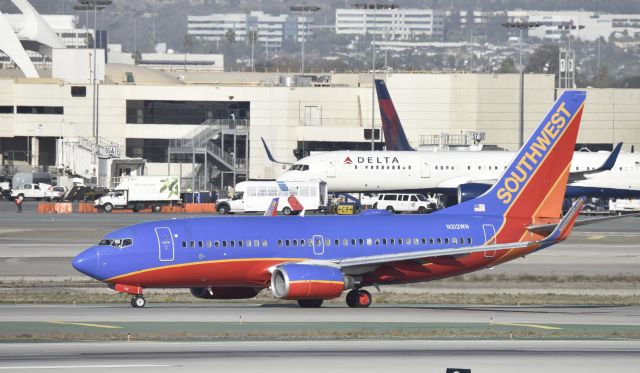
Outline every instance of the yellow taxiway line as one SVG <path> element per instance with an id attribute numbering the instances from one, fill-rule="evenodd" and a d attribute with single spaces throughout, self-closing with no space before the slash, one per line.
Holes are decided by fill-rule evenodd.
<path id="1" fill-rule="evenodd" d="M 124 328 L 119 326 L 105 325 L 98 324 L 82 323 L 68 322 L 56 321 L 52 321 L 48 323 L 54 324 L 69 325 L 80 326 L 91 327 L 109 329 L 122 329 Z"/>
<path id="2" fill-rule="evenodd" d="M 518 323 L 495 323 L 494 321 L 493 325 L 512 326 L 517 326 L 524 327 L 541 329 L 548 330 L 562 330 L 562 328 L 543 325 L 530 324 Z"/>

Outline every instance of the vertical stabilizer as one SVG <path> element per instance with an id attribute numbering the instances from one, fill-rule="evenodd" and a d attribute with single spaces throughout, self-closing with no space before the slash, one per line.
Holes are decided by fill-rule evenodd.
<path id="1" fill-rule="evenodd" d="M 375 79 L 375 84 L 379 105 L 383 131 L 384 132 L 386 151 L 416 151 L 410 145 L 401 124 L 397 113 L 386 86 L 384 80 Z"/>
<path id="2" fill-rule="evenodd" d="M 560 218 L 561 208 L 569 175 L 570 167 L 586 95 L 584 91 L 566 91 L 561 95 L 498 180 L 486 193 L 476 198 L 444 210 L 441 213 L 481 214 L 541 218 Z"/>

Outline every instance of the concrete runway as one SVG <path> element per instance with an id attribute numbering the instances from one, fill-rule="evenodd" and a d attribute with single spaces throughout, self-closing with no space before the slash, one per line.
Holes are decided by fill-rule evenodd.
<path id="1" fill-rule="evenodd" d="M 121 304 L 98 305 L 0 305 L 0 322 L 48 322 L 52 321 L 73 322 L 130 322 L 165 322 L 169 323 L 208 322 L 236 323 L 240 321 L 248 323 L 256 322 L 281 323 L 334 323 L 338 322 L 379 323 L 405 322 L 418 323 L 476 323 L 480 324 L 501 323 L 597 325 L 627 325 L 640 326 L 640 306 L 611 307 L 603 306 L 550 306 L 528 307 L 499 306 L 401 305 L 374 305 L 367 309 L 351 309 L 342 304 L 323 307 L 318 309 L 303 309 L 294 304 L 276 305 L 214 303 L 208 304 L 163 304 L 150 302 L 145 309 L 133 309 L 126 301 Z"/>
<path id="2" fill-rule="evenodd" d="M 447 368 L 468 368 L 474 373 L 533 373 L 546 372 L 579 373 L 626 372 L 636 371 L 640 363 L 640 342 L 636 341 L 298 341 L 294 342 L 276 341 L 261 342 L 157 343 L 142 342 L 26 344 L 0 344 L 0 371 L 38 372 L 43 370 L 52 371 L 86 371 L 99 372 L 113 370 L 120 372 L 279 372 L 378 372 L 391 371 L 444 373 Z"/>

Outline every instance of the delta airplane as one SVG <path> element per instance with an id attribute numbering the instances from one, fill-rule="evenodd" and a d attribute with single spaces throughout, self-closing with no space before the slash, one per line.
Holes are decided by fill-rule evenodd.
<path id="1" fill-rule="evenodd" d="M 427 190 L 458 196 L 458 203 L 480 195 L 490 188 L 505 169 L 516 153 L 503 151 L 457 152 L 423 152 L 413 151 L 404 132 L 389 93 L 383 80 L 375 80 L 387 151 L 334 151 L 315 154 L 301 159 L 278 177 L 276 181 L 302 181 L 321 180 L 326 181 L 329 192 L 421 192 Z M 583 152 L 575 152 L 566 197 L 576 197 L 582 195 L 623 198 L 628 197 L 640 197 L 640 154 L 633 153 L 619 154 L 622 144 L 618 144 L 610 154 Z M 273 157 L 264 143 L 268 158 L 278 163 Z"/>
<path id="2" fill-rule="evenodd" d="M 586 94 L 580 91 L 568 91 L 563 93 L 493 187 L 480 197 L 428 215 L 395 215 L 375 210 L 356 216 L 270 217 L 207 217 L 152 221 L 116 230 L 74 258 L 72 264 L 78 271 L 103 282 L 116 291 L 130 294 L 132 307 L 143 307 L 146 302 L 142 292 L 148 288 L 189 288 L 195 297 L 207 299 L 235 299 L 255 297 L 262 289 L 268 288 L 276 298 L 298 301 L 301 307 L 319 307 L 324 300 L 337 298 L 347 289 L 346 302 L 350 307 L 369 307 L 373 298 L 363 287 L 428 281 L 454 276 L 493 266 L 536 252 L 566 239 L 584 202 L 584 197 L 578 199 L 561 220 L 561 208 Z"/>

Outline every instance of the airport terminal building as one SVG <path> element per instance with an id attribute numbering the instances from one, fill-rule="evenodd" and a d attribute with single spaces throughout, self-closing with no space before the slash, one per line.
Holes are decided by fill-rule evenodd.
<path id="1" fill-rule="evenodd" d="M 9 176 L 18 171 L 42 171 L 82 177 L 101 186 L 110 186 L 120 175 L 180 175 L 184 187 L 196 189 L 221 189 L 246 179 L 274 179 L 287 167 L 269 161 L 260 139 L 265 139 L 275 157 L 282 162 L 293 162 L 312 153 L 333 150 L 354 150 L 383 149 L 379 111 L 373 90 L 371 74 L 332 74 L 302 75 L 275 73 L 237 73 L 195 70 L 160 71 L 138 65 L 106 63 L 105 49 L 67 48 L 44 18 L 25 2 L 21 2 L 26 27 L 16 29 L 0 14 L 0 27 L 7 31 L 7 37 L 0 39 L 0 48 L 14 61 L 16 68 L 0 68 L 0 176 Z M 386 73 L 375 75 L 385 80 L 411 145 L 422 150 L 458 149 L 482 139 L 485 148 L 515 150 L 518 145 L 519 101 L 519 76 L 515 74 L 425 73 Z M 589 89 L 578 142 L 592 150 L 611 149 L 613 142 L 625 141 L 625 151 L 640 144 L 640 89 Z M 535 127 L 559 94 L 553 75 L 527 74 L 524 80 L 524 136 Z M 24 46 L 33 46 L 51 61 L 51 69 L 38 69 L 29 58 Z"/>
<path id="2" fill-rule="evenodd" d="M 272 179 L 279 175 L 284 167 L 268 161 L 260 139 L 264 138 L 277 160 L 289 163 L 312 152 L 340 149 L 370 149 L 372 87 L 370 75 L 333 75 L 325 77 L 321 83 L 292 79 L 274 74 L 252 73 L 192 73 L 178 77 L 136 66 L 115 64 L 106 66 L 105 80 L 99 85 L 97 110 L 99 143 L 113 156 L 146 159 L 144 172 L 149 175 L 180 174 L 186 186 L 214 188 L 233 184 L 243 179 Z M 464 74 L 393 74 L 384 76 L 412 146 L 428 145 L 441 134 L 459 138 L 468 132 L 484 132 L 484 145 L 513 150 L 517 147 L 518 125 L 518 75 Z M 0 153 L 3 165 L 14 165 L 26 161 L 33 166 L 65 167 L 87 178 L 97 177 L 97 166 L 71 159 L 73 154 L 80 155 L 84 145 L 94 143 L 92 123 L 92 90 L 90 84 L 51 78 L 32 79 L 7 76 L 0 78 Z M 578 143 L 606 146 L 619 141 L 625 141 L 625 150 L 640 145 L 640 90 L 590 89 Z M 554 76 L 527 74 L 525 85 L 525 135 L 538 123 L 558 93 L 554 87 Z M 380 127 L 378 107 L 374 101 L 376 136 Z M 77 143 L 61 145 L 62 139 L 81 139 Z M 67 157 L 61 156 L 60 149 L 66 150 Z"/>

